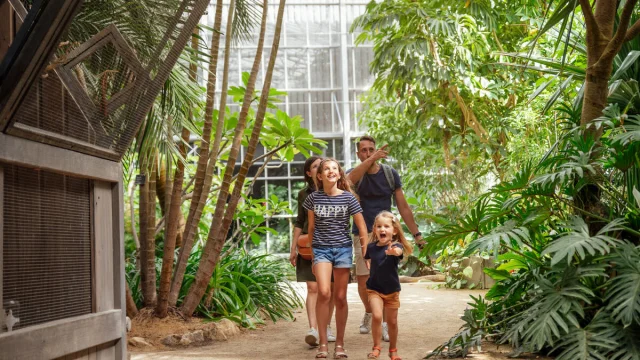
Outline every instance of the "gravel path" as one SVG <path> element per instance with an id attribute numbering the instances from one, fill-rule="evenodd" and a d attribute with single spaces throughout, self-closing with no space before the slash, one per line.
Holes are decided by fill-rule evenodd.
<path id="1" fill-rule="evenodd" d="M 452 290 L 444 289 L 434 290 L 424 283 L 402 284 L 401 305 L 399 312 L 399 339 L 398 343 L 399 353 L 405 360 L 422 358 L 428 352 L 454 335 L 463 323 L 459 318 L 469 301 L 469 294 L 477 295 L 485 292 L 480 290 Z M 313 359 L 316 351 L 304 344 L 304 336 L 308 328 L 305 311 L 298 311 L 294 322 L 280 321 L 257 330 L 248 331 L 241 335 L 228 341 L 218 342 L 209 346 L 152 353 L 132 353 L 132 360 L 207 359 L 225 360 L 266 359 Z M 356 284 L 350 284 L 348 291 L 349 315 L 345 339 L 345 345 L 350 359 L 365 359 L 372 345 L 371 334 L 361 335 L 358 330 L 359 324 L 364 312 L 357 293 Z M 380 359 L 387 359 L 388 343 L 383 343 L 383 352 Z M 473 357 L 477 359 L 490 359 L 507 358 L 483 355 Z M 334 350 L 331 343 L 330 350 Z M 304 291 L 301 286 L 302 296 Z"/>

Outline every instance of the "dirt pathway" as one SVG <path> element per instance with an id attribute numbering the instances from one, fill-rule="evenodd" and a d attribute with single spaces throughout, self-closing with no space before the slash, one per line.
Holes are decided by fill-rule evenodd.
<path id="1" fill-rule="evenodd" d="M 485 291 L 475 290 L 461 290 L 457 291 L 445 289 L 433 290 L 427 284 L 403 284 L 401 295 L 401 307 L 399 311 L 399 339 L 398 343 L 399 353 L 404 359 L 421 359 L 428 352 L 448 339 L 457 332 L 463 321 L 459 319 L 469 300 L 469 294 L 477 295 Z M 309 328 L 305 311 L 298 311 L 294 322 L 280 321 L 257 330 L 249 331 L 228 341 L 218 342 L 209 346 L 154 353 L 132 353 L 132 360 L 214 359 L 219 360 L 276 359 L 313 359 L 316 351 L 304 344 L 304 336 Z M 356 284 L 350 284 L 348 291 L 349 315 L 345 339 L 345 345 L 350 359 L 365 359 L 372 345 L 371 335 L 361 335 L 358 330 L 359 324 L 364 312 L 357 293 Z M 387 359 L 388 343 L 383 343 L 383 353 L 380 359 Z M 507 357 L 495 357 L 483 355 L 474 359 L 494 359 Z M 333 350 L 332 343 L 329 350 Z"/>

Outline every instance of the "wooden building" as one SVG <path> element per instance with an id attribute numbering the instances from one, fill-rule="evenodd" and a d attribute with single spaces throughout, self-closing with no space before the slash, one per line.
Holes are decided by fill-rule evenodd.
<path id="1" fill-rule="evenodd" d="M 208 4 L 205 0 L 84 1 L 80 0 L 0 0 L 0 359 L 126 359 L 123 200 L 123 189 L 121 160 Z M 141 11 L 162 11 L 163 16 L 145 19 Z M 149 26 L 155 27 L 143 41 L 134 37 Z"/>

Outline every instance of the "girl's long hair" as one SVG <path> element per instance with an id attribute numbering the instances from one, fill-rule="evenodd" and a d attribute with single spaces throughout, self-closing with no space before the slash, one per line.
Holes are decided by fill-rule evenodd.
<path id="1" fill-rule="evenodd" d="M 396 241 L 402 244 L 404 248 L 403 251 L 405 255 L 410 255 L 413 251 L 413 247 L 408 241 L 405 236 L 400 222 L 391 212 L 387 211 L 381 211 L 376 217 L 373 226 L 373 231 L 371 232 L 370 239 L 371 242 L 376 242 L 378 241 L 375 230 L 379 219 L 383 218 L 387 218 L 391 220 L 393 226 L 396 231 L 396 234 L 392 240 L 392 241 Z"/>
<path id="2" fill-rule="evenodd" d="M 324 158 L 320 164 L 318 170 L 316 177 L 317 179 L 319 189 L 323 189 L 322 181 L 317 175 L 321 174 L 324 165 L 329 162 L 335 162 L 338 167 L 340 179 L 338 180 L 337 185 L 338 189 L 349 192 L 355 195 L 352 190 L 351 183 L 345 174 L 343 170 L 338 161 L 332 158 Z"/>
<path id="3" fill-rule="evenodd" d="M 304 166 L 304 179 L 310 189 L 315 190 L 315 184 L 312 177 L 308 175 L 307 176 L 307 172 L 310 172 L 312 164 L 319 159 L 323 158 L 319 156 L 311 156 L 305 161 Z"/>

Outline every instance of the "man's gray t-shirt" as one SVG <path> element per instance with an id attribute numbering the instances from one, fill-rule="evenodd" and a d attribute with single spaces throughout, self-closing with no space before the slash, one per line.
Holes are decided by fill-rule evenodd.
<path id="1" fill-rule="evenodd" d="M 390 211 L 391 209 L 393 195 L 396 189 L 401 188 L 402 184 L 399 175 L 395 169 L 391 169 L 395 183 L 395 189 L 391 189 L 381 165 L 379 171 L 374 174 L 365 173 L 360 182 L 359 186 L 354 185 L 360 199 L 360 204 L 363 210 L 363 215 L 368 231 L 371 232 L 375 218 L 381 211 Z M 359 232 L 354 223 L 352 229 L 352 233 L 358 235 Z M 347 173 L 351 172 L 354 169 L 350 169 Z"/>

